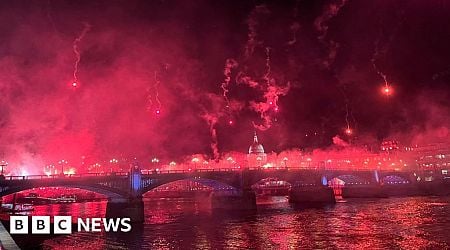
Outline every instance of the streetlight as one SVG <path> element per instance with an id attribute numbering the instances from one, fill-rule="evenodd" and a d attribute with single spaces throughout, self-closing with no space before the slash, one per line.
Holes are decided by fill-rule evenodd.
<path id="1" fill-rule="evenodd" d="M 61 175 L 64 175 L 64 164 L 65 164 L 69 163 L 65 160 L 63 159 L 58 162 L 61 166 Z"/>
<path id="2" fill-rule="evenodd" d="M 161 161 L 157 158 L 155 157 L 151 159 L 151 160 L 153 171 L 157 171 L 159 170 L 158 163 Z"/>
<path id="3" fill-rule="evenodd" d="M 198 159 L 200 158 L 195 157 L 192 159 L 192 163 L 194 163 L 195 170 L 196 169 L 198 169 L 198 164 L 200 160 Z"/>
<path id="4" fill-rule="evenodd" d="M 4 168 L 6 168 L 8 164 L 9 163 L 4 160 L 3 159 L 0 163 L 1 169 L 1 174 L 0 175 L 3 176 L 4 172 Z"/>
<path id="5" fill-rule="evenodd" d="M 45 174 L 49 176 L 53 174 L 55 174 L 55 166 L 51 164 L 46 166 L 45 165 L 44 172 Z"/>
<path id="6" fill-rule="evenodd" d="M 100 171 L 101 164 L 99 163 L 95 163 L 93 166 L 94 169 L 96 169 L 96 172 L 94 173 L 99 173 Z"/>
<path id="7" fill-rule="evenodd" d="M 284 166 L 286 168 L 288 168 L 287 164 L 288 158 L 286 157 L 283 158 Z"/>
<path id="8" fill-rule="evenodd" d="M 118 160 L 114 158 L 109 161 L 111 165 L 110 166 L 110 170 L 112 174 L 113 171 L 113 165 L 118 163 Z"/>

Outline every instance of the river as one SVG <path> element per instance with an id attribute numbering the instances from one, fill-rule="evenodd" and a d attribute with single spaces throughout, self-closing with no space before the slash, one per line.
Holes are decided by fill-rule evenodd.
<path id="1" fill-rule="evenodd" d="M 189 199 L 159 199 L 145 200 L 146 214 L 145 224 L 138 226 L 134 225 L 132 233 L 93 233 L 79 232 L 47 239 L 39 244 L 42 249 L 208 249 L 334 249 L 450 249 L 450 197 L 418 197 L 375 199 L 353 199 L 340 201 L 335 205 L 317 208 L 295 208 L 279 196 L 278 203 L 259 205 L 257 211 L 248 213 L 212 212 L 207 202 Z M 103 217 L 105 212 L 106 202 L 87 202 L 89 203 L 59 204 L 35 207 L 34 215 L 68 215 L 84 217 Z"/>

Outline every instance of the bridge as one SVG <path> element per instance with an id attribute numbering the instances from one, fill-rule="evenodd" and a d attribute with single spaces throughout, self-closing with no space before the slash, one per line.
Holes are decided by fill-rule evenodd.
<path id="1" fill-rule="evenodd" d="M 143 194 L 162 185 L 181 180 L 187 180 L 196 182 L 212 188 L 212 201 L 213 208 L 236 209 L 256 209 L 256 201 L 255 194 L 251 189 L 252 185 L 266 178 L 274 178 L 288 182 L 291 186 L 289 197 L 291 202 L 303 204 L 318 203 L 334 203 L 335 199 L 332 188 L 328 185 L 330 180 L 338 179 L 345 183 L 344 192 L 347 197 L 383 197 L 387 191 L 392 192 L 400 190 L 418 190 L 425 177 L 421 174 L 409 171 L 354 170 L 339 170 L 290 168 L 270 169 L 257 168 L 237 169 L 212 169 L 149 171 L 141 170 L 138 165 L 134 165 L 129 172 L 76 174 L 70 175 L 40 175 L 18 176 L 0 176 L 0 197 L 10 194 L 34 188 L 45 187 L 67 187 L 84 189 L 105 195 L 108 199 L 106 217 L 129 217 L 136 222 L 144 220 L 144 207 L 142 199 Z"/>

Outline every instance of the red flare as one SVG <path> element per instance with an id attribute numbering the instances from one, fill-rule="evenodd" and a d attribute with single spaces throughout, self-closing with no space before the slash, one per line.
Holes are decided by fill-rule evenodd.
<path id="1" fill-rule="evenodd" d="M 387 85 L 383 87 L 382 90 L 382 94 L 387 95 L 385 96 L 389 96 L 392 95 L 393 91 L 392 87 Z"/>
<path id="2" fill-rule="evenodd" d="M 350 128 L 348 128 L 345 130 L 345 134 L 350 135 L 354 134 L 353 133 L 352 129 Z"/>

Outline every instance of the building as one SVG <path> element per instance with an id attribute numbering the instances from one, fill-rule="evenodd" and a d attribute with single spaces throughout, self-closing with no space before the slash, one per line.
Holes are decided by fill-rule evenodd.
<path id="1" fill-rule="evenodd" d="M 258 138 L 256 132 L 254 134 L 253 143 L 250 145 L 247 157 L 248 167 L 262 167 L 267 161 L 267 156 L 265 153 L 263 145 L 259 143 Z"/>

